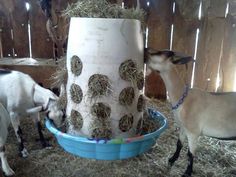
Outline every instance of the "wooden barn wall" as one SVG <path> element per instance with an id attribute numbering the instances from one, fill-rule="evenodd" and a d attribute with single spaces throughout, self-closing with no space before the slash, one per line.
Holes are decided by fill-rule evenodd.
<path id="1" fill-rule="evenodd" d="M 196 54 L 195 63 L 195 70 L 193 70 L 193 63 L 189 64 L 187 68 L 179 66 L 178 71 L 188 84 L 209 91 L 236 91 L 236 30 L 236 20 L 235 16 L 236 12 L 236 4 L 235 0 L 140 0 L 140 5 L 147 13 L 145 30 L 146 27 L 148 30 L 147 46 L 156 49 L 171 49 L 193 56 Z M 39 5 L 36 0 L 0 0 L 0 57 L 30 57 L 29 47 L 28 24 L 30 24 L 32 57 L 37 58 L 53 58 L 53 44 L 46 31 L 46 19 L 41 10 Z M 158 73 L 153 73 L 146 78 L 146 95 L 150 97 L 161 98 L 166 98 L 166 90 L 163 82 Z M 123 4 L 126 7 L 136 7 L 138 1 L 134 0 L 108 0 L 113 3 Z M 30 9 L 28 12 L 24 4 L 27 1 L 30 5 Z M 199 31 L 199 35 L 198 44 L 196 41 L 197 31 Z M 228 13 L 226 16 L 227 2 L 228 4 Z M 199 19 L 199 11 L 201 15 Z M 194 76 L 194 80 L 190 79 Z"/>
<path id="2" fill-rule="evenodd" d="M 32 57 L 37 58 L 53 58 L 53 44 L 46 31 L 46 18 L 43 14 L 37 0 L 0 0 L 0 17 L 1 39 L 2 49 L 2 57 L 16 57 L 14 58 L 30 57 L 29 44 L 29 36 L 28 29 L 30 24 Z M 28 12 L 24 3 L 28 2 L 30 6 L 30 10 Z"/>

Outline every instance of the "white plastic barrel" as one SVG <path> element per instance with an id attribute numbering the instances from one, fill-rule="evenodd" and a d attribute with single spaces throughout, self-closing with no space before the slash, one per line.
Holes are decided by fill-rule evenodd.
<path id="1" fill-rule="evenodd" d="M 142 90 L 139 90 L 135 84 L 122 79 L 119 74 L 119 68 L 121 63 L 129 59 L 133 60 L 137 65 L 138 72 L 143 70 L 143 36 L 140 21 L 129 19 L 114 19 L 92 18 L 79 18 L 75 17 L 71 18 L 68 41 L 67 58 L 68 80 L 66 91 L 67 89 L 67 97 L 68 101 L 67 106 L 67 113 L 68 119 L 70 119 L 72 109 L 78 111 L 82 117 L 82 123 L 81 127 L 75 127 L 71 121 L 69 120 L 69 133 L 74 134 L 91 137 L 92 131 L 91 126 L 96 118 L 91 113 L 91 108 L 94 103 L 101 102 L 105 103 L 110 106 L 111 112 L 108 119 L 112 134 L 112 138 L 117 137 L 130 137 L 135 135 L 138 121 L 142 116 L 142 112 L 137 111 L 137 102 Z M 111 85 L 111 93 L 94 99 L 88 94 L 88 82 L 90 77 L 95 74 L 100 74 L 105 75 L 109 78 Z M 128 106 L 124 106 L 119 103 L 119 95 L 125 87 L 134 87 L 135 96 L 132 104 Z M 127 114 L 133 114 L 133 119 L 132 126 L 129 130 L 125 131 L 120 130 L 119 123 L 122 116 Z M 70 90 L 72 84 L 76 84 L 80 86 L 83 94 L 81 102 L 75 103 L 71 98 L 71 94 Z M 78 76 L 71 72 L 71 60 L 73 56 L 77 56 L 81 60 L 82 66 L 81 72 Z"/>

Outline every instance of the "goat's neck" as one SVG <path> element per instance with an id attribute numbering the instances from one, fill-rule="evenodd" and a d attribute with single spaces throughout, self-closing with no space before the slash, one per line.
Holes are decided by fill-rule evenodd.
<path id="1" fill-rule="evenodd" d="M 175 67 L 169 71 L 161 73 L 160 74 L 162 78 L 164 81 L 166 88 L 168 92 L 169 97 L 172 104 L 173 105 L 175 105 L 179 100 L 183 94 L 185 89 L 185 84 L 183 80 L 180 77 Z"/>

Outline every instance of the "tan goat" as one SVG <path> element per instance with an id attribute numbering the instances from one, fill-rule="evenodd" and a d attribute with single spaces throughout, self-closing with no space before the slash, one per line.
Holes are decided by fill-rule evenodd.
<path id="1" fill-rule="evenodd" d="M 189 89 L 188 85 L 181 79 L 176 67 L 177 64 L 185 64 L 192 61 L 192 57 L 181 56 L 172 51 L 161 51 L 155 52 L 148 50 L 147 55 L 148 60 L 147 63 L 147 76 L 152 70 L 159 71 L 160 75 L 164 81 L 165 85 L 167 89 L 176 121 L 180 124 L 180 133 L 177 145 L 176 151 L 173 156 L 169 160 L 169 164 L 173 165 L 178 158 L 185 138 L 187 137 L 189 149 L 188 152 L 188 160 L 189 162 L 186 170 L 183 176 L 191 176 L 193 167 L 193 161 L 199 136 L 203 135 L 224 140 L 231 140 L 236 139 L 236 93 L 229 93 L 215 94 L 196 89 Z"/>

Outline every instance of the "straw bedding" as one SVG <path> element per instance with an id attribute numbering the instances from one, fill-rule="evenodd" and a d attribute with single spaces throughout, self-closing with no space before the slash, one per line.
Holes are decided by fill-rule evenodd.
<path id="1" fill-rule="evenodd" d="M 109 161 L 100 161 L 85 159 L 73 156 L 63 151 L 56 142 L 53 137 L 50 142 L 54 145 L 52 149 L 41 149 L 40 143 L 34 141 L 38 136 L 32 120 L 28 118 L 22 120 L 22 127 L 27 147 L 31 155 L 27 159 L 23 159 L 17 156 L 17 150 L 16 139 L 12 127 L 10 130 L 8 141 L 6 147 L 9 163 L 16 173 L 16 177 L 101 177 L 99 176 L 108 177 L 179 177 L 184 172 L 187 165 L 187 159 L 186 154 L 187 152 L 186 143 L 179 159 L 171 170 L 167 167 L 167 158 L 174 152 L 177 139 L 178 130 L 173 120 L 173 116 L 169 108 L 169 104 L 165 102 L 153 101 L 153 103 L 147 105 L 150 107 L 155 107 L 165 115 L 168 119 L 169 127 L 161 136 L 158 140 L 156 145 L 148 152 L 138 157 L 129 160 Z M 236 143 L 232 141 L 220 141 L 206 137 L 200 139 L 199 147 L 197 153 L 197 157 L 194 164 L 194 172 L 193 177 L 232 177 L 236 176 Z M 49 138 L 53 136 L 46 131 Z"/>

